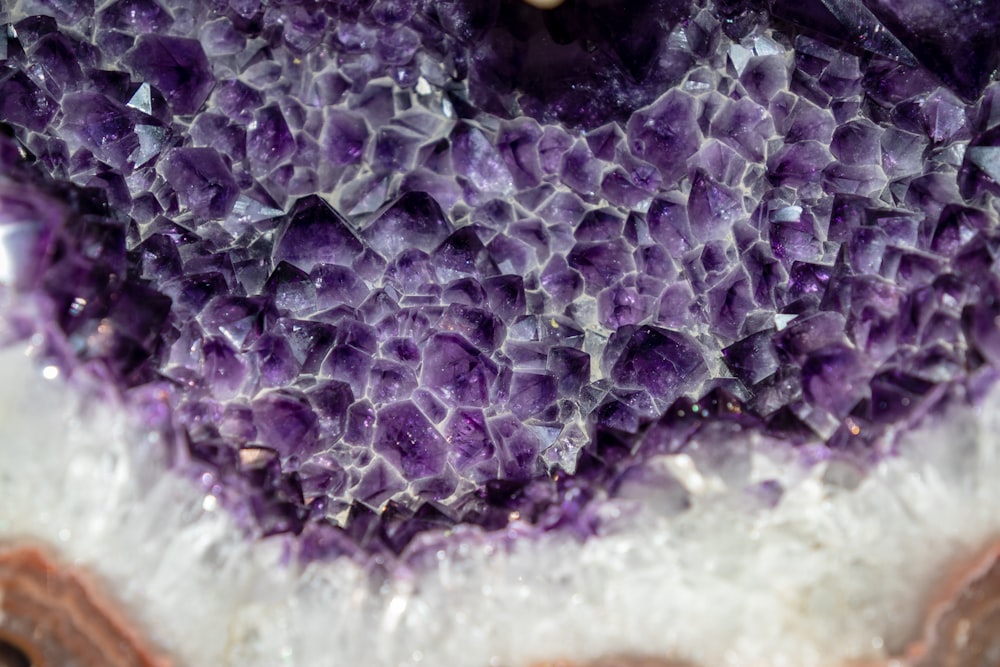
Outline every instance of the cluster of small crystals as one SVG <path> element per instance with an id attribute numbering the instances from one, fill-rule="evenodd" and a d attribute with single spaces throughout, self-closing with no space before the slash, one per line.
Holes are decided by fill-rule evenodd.
<path id="1" fill-rule="evenodd" d="M 990 85 L 1000 11 L 978 3 L 808 2 L 645 3 L 622 20 L 579 1 L 549 15 L 513 2 L 385 0 L 289 3 L 164 0 L 20 0 L 0 31 L 0 178 L 0 281 L 37 300 L 27 323 L 9 314 L 6 334 L 46 332 L 50 355 L 107 373 L 160 429 L 178 429 L 186 463 L 216 496 L 261 534 L 298 533 L 308 559 L 350 552 L 401 552 L 417 533 L 465 522 L 493 530 L 518 517 L 545 528 L 598 529 L 593 501 L 666 482 L 644 462 L 690 446 L 726 451 L 735 431 L 754 430 L 819 453 L 886 451 L 894 434 L 949 396 L 974 396 L 1000 369 L 997 198 L 1000 194 L 1000 85 Z M 978 19 L 961 36 L 953 28 L 971 15 Z M 941 17 L 927 26 L 928 6 Z"/>

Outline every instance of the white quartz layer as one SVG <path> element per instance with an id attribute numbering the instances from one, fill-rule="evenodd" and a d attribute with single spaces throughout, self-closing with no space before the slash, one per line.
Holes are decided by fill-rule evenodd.
<path id="1" fill-rule="evenodd" d="M 663 463 L 691 493 L 691 509 L 671 517 L 648 510 L 642 521 L 618 521 L 620 528 L 582 544 L 563 536 L 519 541 L 513 551 L 471 538 L 427 570 L 374 577 L 350 562 L 335 562 L 298 569 L 284 566 L 282 542 L 247 544 L 223 513 L 186 481 L 158 473 L 156 436 L 133 428 L 113 401 L 67 387 L 52 369 L 40 369 L 20 350 L 7 350 L 0 361 L 0 539 L 37 539 L 56 545 L 68 558 L 99 573 L 157 641 L 189 666 L 519 667 L 540 659 L 583 658 L 627 650 L 689 658 L 705 666 L 819 667 L 898 652 L 917 634 L 928 597 L 954 559 L 982 547 L 1000 531 L 1000 395 L 994 395 L 982 409 L 955 411 L 946 422 L 926 427 L 910 436 L 902 457 L 883 464 L 852 489 L 850 470 L 804 469 L 748 439 L 754 477 L 781 479 L 787 490 L 776 508 L 752 507 L 744 488 L 731 489 L 724 478 L 684 457 Z"/>

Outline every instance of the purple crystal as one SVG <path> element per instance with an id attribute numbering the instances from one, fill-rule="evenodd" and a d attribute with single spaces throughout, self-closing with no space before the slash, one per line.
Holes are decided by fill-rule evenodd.
<path id="1" fill-rule="evenodd" d="M 220 272 L 207 272 L 169 281 L 164 286 L 164 291 L 173 298 L 177 313 L 186 316 L 193 316 L 198 314 L 214 297 L 226 294 L 228 290 L 225 278 Z M 178 270 L 180 270 L 180 256 L 177 252 Z M 171 257 L 166 260 L 171 262 Z"/>
<path id="2" fill-rule="evenodd" d="M 326 123 L 324 125 L 321 141 L 325 151 L 325 156 L 335 164 L 340 165 L 355 164 L 360 161 L 369 133 L 367 125 L 363 117 L 358 116 L 352 113 L 336 109 L 330 109 L 327 113 Z"/>
<path id="3" fill-rule="evenodd" d="M 813 402 L 829 411 L 836 416 L 843 417 L 860 401 L 869 390 L 868 382 L 871 378 L 870 371 L 857 352 L 846 346 L 832 346 L 812 354 L 802 367 L 802 383 L 807 397 Z"/>
<path id="4" fill-rule="evenodd" d="M 539 152 L 539 142 L 542 137 L 542 130 L 535 120 L 528 118 L 518 118 L 501 125 L 498 137 L 497 146 L 511 174 L 515 187 L 522 189 L 538 185 L 541 180 L 541 168 Z"/>
<path id="5" fill-rule="evenodd" d="M 832 163 L 823 169 L 822 182 L 824 189 L 829 192 L 852 193 L 866 195 L 877 195 L 886 185 L 884 174 L 880 167 L 874 164 L 856 165 L 845 165 L 837 163 Z"/>
<path id="6" fill-rule="evenodd" d="M 595 159 L 585 141 L 578 141 L 570 151 L 565 154 L 561 171 L 561 179 L 564 184 L 583 195 L 592 195 L 596 193 L 600 185 L 603 174 L 601 163 Z"/>
<path id="7" fill-rule="evenodd" d="M 831 152 L 842 162 L 846 164 L 878 164 L 881 156 L 879 145 L 881 134 L 881 129 L 869 122 L 858 120 L 846 123 L 838 127 L 834 133 L 831 145 Z"/>
<path id="8" fill-rule="evenodd" d="M 109 5 L 98 14 L 98 24 L 102 27 L 140 33 L 157 33 L 164 32 L 173 24 L 173 18 L 165 8 L 154 0 L 118 0 Z"/>
<path id="9" fill-rule="evenodd" d="M 297 392 L 285 389 L 264 393 L 255 399 L 252 404 L 255 424 L 261 439 L 265 444 L 279 452 L 282 456 L 309 453 L 315 444 L 318 435 L 317 418 L 305 396 Z"/>
<path id="10" fill-rule="evenodd" d="M 692 229 L 696 237 L 703 242 L 727 237 L 734 223 L 745 216 L 742 199 L 738 192 L 712 181 L 700 170 L 693 178 L 688 201 L 688 217 L 692 222 Z"/>
<path id="11" fill-rule="evenodd" d="M 697 102 L 687 94 L 673 89 L 649 107 L 634 113 L 628 123 L 628 141 L 630 149 L 638 156 L 657 166 L 663 175 L 664 183 L 669 184 L 678 181 L 684 173 L 686 160 L 697 151 L 701 141 L 701 136 L 696 122 Z"/>
<path id="12" fill-rule="evenodd" d="M 294 314 L 307 314 L 316 308 L 317 300 L 317 290 L 309 275 L 301 271 L 287 262 L 279 262 L 265 283 L 263 289 L 263 293 L 273 298 L 275 304 L 279 309 L 289 311 Z"/>
<path id="13" fill-rule="evenodd" d="M 616 331 L 601 361 L 607 372 L 620 386 L 646 389 L 658 400 L 668 403 L 685 393 L 696 389 L 707 377 L 708 369 L 696 343 L 683 333 L 651 326 L 627 326 Z"/>
<path id="14" fill-rule="evenodd" d="M 391 497 L 406 488 L 406 481 L 389 465 L 382 460 L 378 459 L 364 471 L 358 484 L 351 489 L 352 495 L 360 501 L 372 507 L 378 507 Z"/>
<path id="15" fill-rule="evenodd" d="M 330 351 L 322 365 L 321 371 L 324 376 L 347 383 L 359 396 L 365 392 L 373 362 L 371 354 L 351 345 L 341 344 L 336 346 Z"/>
<path id="16" fill-rule="evenodd" d="M 427 546 L 415 536 L 465 522 L 500 530 L 513 520 L 587 537 L 604 527 L 603 499 L 659 497 L 681 512 L 689 499 L 660 467 L 662 456 L 683 450 L 760 509 L 782 496 L 773 480 L 752 480 L 740 438 L 759 431 L 809 465 L 830 453 L 879 461 L 909 427 L 945 399 L 976 401 L 998 378 L 996 197 L 1000 195 L 1000 86 L 987 84 L 998 59 L 992 40 L 998 13 L 975 0 L 745 1 L 702 3 L 578 0 L 546 13 L 518 2 L 367 0 L 315 7 L 247 0 L 211 4 L 157 0 L 24 0 L 0 36 L 0 281 L 15 288 L 0 328 L 4 337 L 41 339 L 56 363 L 106 377 L 161 428 L 183 427 L 195 475 L 210 469 L 225 501 L 255 536 L 301 532 L 296 555 L 410 558 Z"/>
<path id="17" fill-rule="evenodd" d="M 498 274 L 499 270 L 473 228 L 469 227 L 463 227 L 453 233 L 438 246 L 433 253 L 433 266 L 438 277 L 442 282 L 454 279 L 467 274 L 484 278 Z"/>
<path id="18" fill-rule="evenodd" d="M 290 158 L 295 151 L 295 140 L 279 107 L 273 104 L 257 111 L 253 120 L 248 129 L 246 148 L 247 155 L 254 170 L 258 173 L 266 173 Z"/>
<path id="19" fill-rule="evenodd" d="M 511 321 L 525 313 L 526 303 L 523 277 L 515 275 L 503 275 L 488 278 L 482 283 L 490 310 L 502 321 Z"/>
<path id="20" fill-rule="evenodd" d="M 227 117 L 242 123 L 248 123 L 253 119 L 254 110 L 262 106 L 264 98 L 260 92 L 240 81 L 231 79 L 219 82 L 213 91 L 212 100 Z"/>
<path id="21" fill-rule="evenodd" d="M 725 362 L 735 376 L 748 385 L 755 385 L 773 374 L 778 368 L 778 363 L 773 350 L 771 340 L 774 332 L 770 330 L 765 330 L 738 341 L 727 347 L 722 351 Z"/>
<path id="22" fill-rule="evenodd" d="M 363 280 L 358 277 L 357 272 L 344 266 L 325 264 L 316 264 L 309 275 L 315 289 L 316 297 L 314 301 L 316 309 L 324 309 L 344 305 L 355 307 L 360 306 L 369 293 L 369 289 Z"/>
<path id="23" fill-rule="evenodd" d="M 59 107 L 55 100 L 39 88 L 23 73 L 8 69 L 6 72 L 0 73 L 0 117 L 36 131 L 41 131 L 49 124 Z"/>
<path id="24" fill-rule="evenodd" d="M 298 535 L 302 530 L 307 513 L 301 505 L 302 501 L 296 497 L 290 500 L 268 495 L 269 496 L 253 496 L 251 500 L 251 508 L 253 512 L 262 536 L 265 537 L 287 533 Z"/>
<path id="25" fill-rule="evenodd" d="M 874 13 L 924 65 L 946 81 L 962 96 L 972 100 L 978 96 L 989 81 L 990 74 L 1000 63 L 1000 55 L 995 44 L 995 36 L 1000 30 L 1000 8 L 994 4 L 965 0 L 946 2 L 942 0 L 920 0 L 916 2 L 905 2 L 901 0 L 874 0 L 871 4 Z"/>
<path id="26" fill-rule="evenodd" d="M 275 331 L 287 339 L 297 360 L 302 366 L 302 371 L 306 373 L 315 374 L 335 341 L 336 329 L 331 325 L 319 322 L 281 318 L 276 323 Z"/>
<path id="27" fill-rule="evenodd" d="M 28 53 L 33 63 L 35 72 L 44 72 L 38 78 L 50 92 L 57 95 L 68 89 L 74 89 L 78 87 L 83 76 L 81 65 L 94 66 L 96 53 L 90 45 L 75 41 L 60 33 L 51 33 L 43 36 L 33 44 Z"/>
<path id="28" fill-rule="evenodd" d="M 968 111 L 965 106 L 954 94 L 943 88 L 939 88 L 926 99 L 920 106 L 918 114 L 923 131 L 935 143 L 948 143 L 968 137 L 969 127 Z"/>
<path id="29" fill-rule="evenodd" d="M 429 194 L 421 192 L 407 192 L 389 205 L 369 223 L 361 235 L 366 242 L 385 257 L 390 258 L 395 256 L 405 249 L 416 248 L 428 253 L 444 241 L 452 231 L 449 223 L 439 205 Z"/>
<path id="30" fill-rule="evenodd" d="M 830 154 L 824 145 L 815 141 L 803 141 L 798 143 L 787 145 L 768 159 L 769 179 L 776 185 L 785 185 L 798 188 L 820 181 L 822 170 L 830 160 Z"/>
<path id="31" fill-rule="evenodd" d="M 234 55 L 243 51 L 246 46 L 246 37 L 238 31 L 232 21 L 226 18 L 220 18 L 202 25 L 200 32 L 200 40 L 206 52 L 209 57 Z"/>
<path id="32" fill-rule="evenodd" d="M 652 202 L 647 217 L 649 232 L 653 239 L 661 245 L 678 253 L 688 250 L 697 244 L 688 218 L 686 204 L 674 198 L 658 198 Z"/>
<path id="33" fill-rule="evenodd" d="M 169 315 L 170 299 L 148 287 L 130 284 L 123 287 L 97 329 L 88 336 L 85 357 L 103 359 L 112 373 L 125 380 L 141 375 L 143 366 L 152 354 L 154 344 L 161 333 Z"/>
<path id="34" fill-rule="evenodd" d="M 425 478 L 441 473 L 444 468 L 449 445 L 436 429 L 413 403 L 405 401 L 387 406 L 379 411 L 375 433 L 374 450 L 383 456 L 409 480 Z"/>
<path id="35" fill-rule="evenodd" d="M 611 210 L 596 210 L 586 213 L 574 231 L 574 238 L 578 241 L 602 241 L 611 240 L 621 235 L 625 221 Z"/>
<path id="36" fill-rule="evenodd" d="M 222 335 L 237 348 L 243 348 L 253 343 L 262 331 L 265 303 L 259 298 L 229 296 L 221 296 L 212 300 L 205 308 L 198 319 L 209 333 Z"/>
<path id="37" fill-rule="evenodd" d="M 387 267 L 383 279 L 394 288 L 408 294 L 418 294 L 435 288 L 437 282 L 430 257 L 425 253 L 416 249 L 411 249 L 403 252 Z M 448 277 L 453 278 L 454 274 Z"/>
<path id="38" fill-rule="evenodd" d="M 973 239 L 977 231 L 985 228 L 990 224 L 988 215 L 984 211 L 955 204 L 950 204 L 942 209 L 931 240 L 931 249 L 940 254 L 952 256 L 956 254 L 959 249 Z"/>
<path id="39" fill-rule="evenodd" d="M 548 125 L 543 129 L 541 138 L 537 140 L 537 149 L 539 156 L 540 165 L 544 173 L 556 175 L 562 163 L 563 156 L 573 143 L 572 137 L 566 132 L 557 126 Z"/>
<path id="40" fill-rule="evenodd" d="M 966 149 L 959 177 L 959 185 L 963 196 L 967 198 L 974 198 L 986 192 L 990 192 L 996 195 L 1000 195 L 1000 124 L 975 138 Z"/>
<path id="41" fill-rule="evenodd" d="M 607 243 L 577 243 L 567 257 L 568 265 L 577 270 L 583 275 L 588 291 L 596 293 L 602 288 L 610 286 L 619 276 L 634 269 L 632 254 L 624 242 L 620 239 Z"/>
<path id="42" fill-rule="evenodd" d="M 163 162 L 163 174 L 167 181 L 176 192 L 182 204 L 198 218 L 202 220 L 218 219 L 223 218 L 231 212 L 239 194 L 239 190 L 231 171 L 217 152 L 208 148 L 177 148 L 168 153 Z"/>
<path id="43" fill-rule="evenodd" d="M 191 139 L 198 145 L 211 147 L 235 160 L 242 160 L 246 154 L 246 130 L 241 126 L 231 123 L 229 119 L 219 114 L 205 112 L 198 115 L 190 130 Z"/>
<path id="44" fill-rule="evenodd" d="M 0 182 L 0 255 L 4 259 L 0 273 L 0 285 L 7 285 L 19 289 L 26 289 L 36 285 L 41 278 L 46 267 L 46 258 L 51 255 L 53 239 L 53 228 L 60 223 L 65 213 L 61 206 L 38 191 L 19 187 Z"/>
<path id="45" fill-rule="evenodd" d="M 732 103 L 728 104 L 712 119 L 710 133 L 738 150 L 749 159 L 759 161 L 763 158 L 766 142 L 774 132 L 774 121 L 768 114 L 766 109 L 747 98 L 742 98 Z"/>
<path id="46" fill-rule="evenodd" d="M 748 316 L 757 306 L 752 294 L 752 287 L 749 279 L 744 270 L 736 269 L 728 275 L 709 291 L 708 298 L 709 318 L 712 323 L 711 327 L 714 333 L 724 339 L 734 340 L 744 334 L 744 326 Z"/>
<path id="47" fill-rule="evenodd" d="M 413 371 L 404 365 L 390 361 L 378 360 L 373 364 L 370 372 L 369 387 L 368 395 L 375 404 L 392 403 L 408 398 L 417 387 L 417 382 Z"/>
<path id="48" fill-rule="evenodd" d="M 606 327 L 613 330 L 626 325 L 637 324 L 646 320 L 654 310 L 654 300 L 651 296 L 647 297 L 640 294 L 636 288 L 618 285 L 604 290 L 598 295 L 598 320 Z"/>
<path id="49" fill-rule="evenodd" d="M 325 381 L 319 383 L 307 391 L 307 396 L 318 418 L 323 435 L 332 438 L 338 438 L 343 435 L 346 429 L 348 410 L 354 402 L 354 396 L 349 385 L 338 381 Z"/>
<path id="50" fill-rule="evenodd" d="M 634 179 L 623 169 L 615 169 L 605 175 L 601 183 L 601 194 L 611 203 L 617 205 L 635 209 L 642 209 L 647 207 L 651 198 L 651 190 L 655 190 L 660 183 L 659 174 L 655 167 L 649 165 L 648 171 L 640 178 Z M 636 184 L 636 180 L 644 184 L 652 183 L 652 187 L 646 187 Z"/>
<path id="51" fill-rule="evenodd" d="M 195 114 L 205 102 L 215 83 L 208 60 L 199 42 L 195 40 L 155 34 L 144 34 L 138 38 L 134 48 L 126 55 L 125 62 L 137 78 L 153 85 L 164 95 L 174 112 L 181 115 Z"/>
<path id="52" fill-rule="evenodd" d="M 560 255 L 552 258 L 543 271 L 541 277 L 541 282 L 544 289 L 552 298 L 557 308 L 564 307 L 573 301 L 582 293 L 584 281 L 580 273 L 570 267 L 564 258 Z"/>
<path id="53" fill-rule="evenodd" d="M 496 195 L 512 194 L 513 188 L 513 178 L 499 152 L 482 131 L 468 124 L 462 123 L 456 126 L 451 135 L 452 148 L 451 152 L 453 167 L 456 173 L 468 178 L 473 187 L 480 192 Z"/>
<path id="54" fill-rule="evenodd" d="M 288 342 L 283 338 L 269 334 L 265 334 L 256 341 L 252 348 L 256 356 L 257 367 L 262 386 L 267 387 L 281 387 L 287 385 L 298 376 L 301 368 Z"/>
<path id="55" fill-rule="evenodd" d="M 445 23 L 463 27 L 452 31 L 464 43 L 471 44 L 476 53 L 472 75 L 473 100 L 484 108 L 510 110 L 514 98 L 524 113 L 546 121 L 559 119 L 573 126 L 596 127 L 613 120 L 624 120 L 633 109 L 649 102 L 657 89 L 679 79 L 691 61 L 689 51 L 663 43 L 662 36 L 670 33 L 673 26 L 689 14 L 688 3 L 629 1 L 614 7 L 590 1 L 559 8 L 553 13 L 525 7 L 515 11 L 500 11 L 488 3 L 470 13 L 463 2 L 450 6 L 447 14 L 458 13 L 463 19 L 450 19 Z"/>
<path id="56" fill-rule="evenodd" d="M 744 84 L 750 97 L 760 105 L 766 105 L 780 91 L 788 87 L 788 70 L 785 58 L 782 54 L 770 55 L 751 57 L 747 63 L 740 77 L 740 81 Z"/>
<path id="57" fill-rule="evenodd" d="M 511 385 L 511 397 L 509 403 L 509 407 L 512 413 L 520 419 L 524 420 L 541 413 L 555 401 L 557 390 L 557 379 L 549 374 L 525 373 L 514 373 Z"/>
<path id="58" fill-rule="evenodd" d="M 499 450 L 503 475 L 506 479 L 528 481 L 540 473 L 541 463 L 538 456 L 541 444 L 535 432 L 523 426 L 515 425 L 509 419 L 502 418 L 495 420 L 491 424 L 499 435 Z"/>
<path id="59" fill-rule="evenodd" d="M 790 360 L 802 363 L 810 353 L 838 343 L 844 340 L 845 318 L 840 313 L 828 312 L 821 312 L 811 316 L 796 318 L 783 330 L 774 337 L 774 345 L 779 354 Z"/>
<path id="60" fill-rule="evenodd" d="M 421 138 L 418 134 L 392 128 L 380 128 L 376 133 L 373 148 L 372 164 L 378 170 L 393 171 L 407 171 L 413 167 L 418 147 Z"/>
<path id="61" fill-rule="evenodd" d="M 205 340 L 202 346 L 204 373 L 205 378 L 212 386 L 214 394 L 220 398 L 232 398 L 238 393 L 246 378 L 247 372 L 247 367 L 238 353 L 226 340 L 220 337 L 212 337 Z"/>
<path id="62" fill-rule="evenodd" d="M 549 349 L 546 368 L 558 381 L 558 391 L 560 396 L 576 396 L 582 387 L 589 382 L 591 375 L 591 362 L 590 355 L 583 351 L 570 347 L 557 346 Z"/>
<path id="63" fill-rule="evenodd" d="M 421 383 L 435 390 L 441 397 L 457 406 L 484 407 L 489 404 L 492 385 L 497 376 L 497 367 L 465 340 L 461 337 L 453 334 L 438 334 L 430 339 L 425 348 Z"/>
<path id="64" fill-rule="evenodd" d="M 495 445 L 489 433 L 483 413 L 478 410 L 463 409 L 455 411 L 442 427 L 442 432 L 450 446 L 448 460 L 461 472 L 492 457 L 495 450 Z"/>
<path id="65" fill-rule="evenodd" d="M 826 110 L 818 107 L 804 98 L 800 98 L 795 103 L 789 114 L 785 117 L 785 121 L 777 127 L 778 131 L 783 134 L 786 143 L 795 143 L 803 141 L 817 141 L 826 143 L 831 140 L 835 126 L 835 118 Z"/>
<path id="66" fill-rule="evenodd" d="M 78 93 L 67 95 L 64 99 L 66 111 L 63 122 L 64 129 L 83 146 L 91 151 L 101 160 L 119 168 L 125 168 L 127 161 L 139 147 L 139 139 L 133 131 L 133 122 L 124 106 L 96 93 Z"/>
<path id="67" fill-rule="evenodd" d="M 488 311 L 459 304 L 451 304 L 444 313 L 438 322 L 438 326 L 443 330 L 458 333 L 475 346 L 487 353 L 494 352 L 504 339 L 506 333 L 502 322 Z"/>
<path id="68" fill-rule="evenodd" d="M 823 249 L 815 218 L 808 212 L 797 206 L 777 208 L 770 215 L 771 220 L 770 231 L 770 245 L 776 259 L 786 260 L 814 261 L 821 258 Z"/>
<path id="69" fill-rule="evenodd" d="M 290 212 L 285 216 L 279 228 L 273 252 L 274 262 L 286 261 L 304 271 L 311 271 L 316 264 L 324 263 L 349 265 L 356 256 L 362 252 L 363 245 L 340 214 L 317 196 L 308 196 L 297 201 Z"/>

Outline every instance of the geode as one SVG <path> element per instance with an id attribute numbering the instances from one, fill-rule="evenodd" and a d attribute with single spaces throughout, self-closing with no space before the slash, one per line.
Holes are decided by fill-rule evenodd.
<path id="1" fill-rule="evenodd" d="M 252 541 L 282 541 L 290 561 L 413 565 L 452 533 L 502 541 L 511 533 L 595 540 L 647 511 L 682 514 L 705 488 L 739 492 L 748 511 L 785 503 L 787 476 L 754 470 L 755 446 L 795 470 L 851 470 L 862 480 L 904 453 L 910 434 L 987 400 L 1000 370 L 998 227 L 1000 184 L 999 8 L 990 3 L 870 0 L 639 2 L 571 0 L 548 12 L 514 0 L 189 3 L 171 0 L 122 0 L 101 5 L 28 0 L 0 11 L 0 297 L 5 309 L 0 337 L 6 345 L 29 345 L 50 375 L 98 381 L 157 437 L 158 473 L 183 479 Z"/>

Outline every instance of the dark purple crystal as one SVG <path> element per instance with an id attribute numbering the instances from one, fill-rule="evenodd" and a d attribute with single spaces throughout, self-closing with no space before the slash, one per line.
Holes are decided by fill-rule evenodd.
<path id="1" fill-rule="evenodd" d="M 375 436 L 374 449 L 383 455 L 409 480 L 424 478 L 443 472 L 448 444 L 415 405 L 408 401 L 388 405 L 379 411 Z"/>
<path id="2" fill-rule="evenodd" d="M 247 155 L 254 170 L 260 173 L 266 173 L 286 160 L 294 154 L 296 147 L 295 140 L 278 105 L 269 105 L 258 110 L 248 129 L 247 140 Z"/>
<path id="3" fill-rule="evenodd" d="M 488 404 L 492 385 L 497 375 L 496 366 L 465 340 L 459 336 L 451 334 L 440 334 L 433 337 L 425 348 L 421 382 L 433 389 L 444 399 L 457 406 L 484 407 Z"/>
<path id="4" fill-rule="evenodd" d="M 137 39 L 134 48 L 126 55 L 125 62 L 138 80 L 147 82 L 156 87 L 166 98 L 174 112 L 181 115 L 195 114 L 207 99 L 215 83 L 208 60 L 199 42 L 195 40 L 156 34 L 144 34 Z"/>
<path id="5" fill-rule="evenodd" d="M 672 90 L 648 108 L 635 112 L 628 123 L 628 143 L 634 153 L 659 168 L 667 185 L 674 183 L 683 175 L 686 159 L 696 152 L 702 138 L 696 122 L 698 104 L 695 99 L 678 90 Z"/>
<path id="6" fill-rule="evenodd" d="M 164 158 L 163 173 L 166 180 L 176 192 L 183 206 L 201 220 L 224 218 L 232 211 L 239 193 L 238 187 L 231 170 L 217 152 L 208 148 L 178 148 L 173 150 Z"/>
<path id="7" fill-rule="evenodd" d="M 318 420 L 305 396 L 290 390 L 281 390 L 263 394 L 253 401 L 254 422 L 261 440 L 284 456 L 308 453 L 315 444 L 318 434 Z"/>
<path id="8" fill-rule="evenodd" d="M 602 362 L 615 382 L 623 386 L 647 389 L 656 399 L 669 403 L 684 393 L 695 390 L 707 377 L 707 367 L 694 341 L 682 333 L 650 326 L 626 326 L 619 330 L 610 344 Z"/>
<path id="9" fill-rule="evenodd" d="M 320 263 L 337 264 L 349 264 L 363 251 L 363 245 L 340 214 L 317 196 L 311 196 L 298 200 L 283 220 L 279 229 L 273 252 L 274 261 L 286 261 L 305 271 L 311 271 L 315 265 Z"/>
<path id="10" fill-rule="evenodd" d="M 385 257 L 394 257 L 404 249 L 417 248 L 426 252 L 430 252 L 444 241 L 451 232 L 451 227 L 440 206 L 429 194 L 421 192 L 409 192 L 404 194 L 381 212 L 362 232 L 362 238 Z"/>

